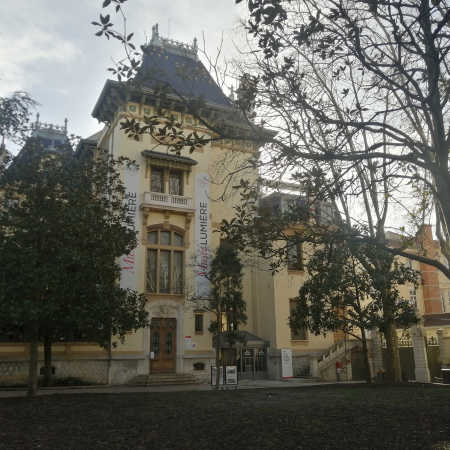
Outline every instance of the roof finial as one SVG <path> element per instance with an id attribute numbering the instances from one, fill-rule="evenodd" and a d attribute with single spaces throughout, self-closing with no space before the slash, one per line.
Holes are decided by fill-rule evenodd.
<path id="1" fill-rule="evenodd" d="M 235 86 L 231 85 L 230 90 L 230 94 L 229 98 L 233 101 L 235 100 L 235 96 L 234 87 Z"/>
<path id="2" fill-rule="evenodd" d="M 151 44 L 163 47 L 159 37 L 159 26 L 157 22 L 152 28 L 152 40 L 151 38 L 150 44 Z"/>
<path id="3" fill-rule="evenodd" d="M 67 126 L 68 120 L 69 119 L 65 118 L 64 123 L 65 123 L 64 127 L 64 131 L 67 132 Z"/>

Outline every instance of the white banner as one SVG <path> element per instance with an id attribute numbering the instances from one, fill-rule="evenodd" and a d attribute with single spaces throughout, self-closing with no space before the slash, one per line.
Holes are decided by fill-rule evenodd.
<path id="1" fill-rule="evenodd" d="M 216 366 L 211 366 L 211 386 L 215 386 L 216 384 L 216 378 L 217 374 L 216 370 Z M 220 366 L 219 383 L 219 385 L 223 386 L 224 384 L 224 375 L 223 366 Z"/>
<path id="2" fill-rule="evenodd" d="M 130 229 L 139 231 L 138 227 L 139 217 L 140 173 L 139 166 L 136 167 L 124 169 L 124 176 L 125 194 L 123 202 L 128 208 L 128 216 L 132 218 L 132 223 L 127 227 Z M 132 249 L 128 255 L 123 255 L 120 260 L 121 274 L 120 286 L 124 289 L 129 288 L 133 290 L 137 290 L 137 275 L 138 247 Z"/>
<path id="3" fill-rule="evenodd" d="M 282 378 L 293 378 L 293 374 L 292 353 L 292 349 L 284 348 L 282 350 L 281 348 L 282 370 Z"/>
<path id="4" fill-rule="evenodd" d="M 210 248 L 211 244 L 210 239 L 210 223 L 209 218 L 210 210 L 209 187 L 209 180 L 206 174 L 195 173 L 195 238 L 195 291 L 197 296 L 206 297 L 209 295 L 210 287 L 210 281 L 204 276 L 210 271 Z"/>

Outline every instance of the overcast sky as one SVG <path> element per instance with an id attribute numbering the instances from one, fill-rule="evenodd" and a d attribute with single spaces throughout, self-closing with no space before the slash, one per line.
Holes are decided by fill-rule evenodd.
<path id="1" fill-rule="evenodd" d="M 99 20 L 99 13 L 110 13 L 112 22 L 121 30 L 123 22 L 114 12 L 113 6 L 102 9 L 103 0 L 0 0 L 0 96 L 6 96 L 17 90 L 28 92 L 32 98 L 42 104 L 37 109 L 43 122 L 62 124 L 67 116 L 69 132 L 86 137 L 101 129 L 102 125 L 91 117 L 91 113 L 107 77 L 111 78 L 107 68 L 112 66 L 111 58 L 118 58 L 122 55 L 119 40 L 108 41 L 103 37 L 95 37 L 96 28 L 90 22 Z M 128 0 L 123 7 L 127 17 L 127 31 L 135 33 L 132 41 L 137 47 L 145 41 L 144 31 L 150 38 L 152 25 L 159 23 L 160 36 L 168 37 L 168 22 L 170 18 L 170 38 L 191 43 L 196 36 L 200 45 L 204 31 L 207 52 L 214 55 L 224 33 L 224 54 L 231 55 L 234 51 L 231 32 L 239 12 L 234 0 L 173 0 L 166 2 L 151 0 Z M 11 151 L 17 148 L 9 142 L 7 146 Z"/>

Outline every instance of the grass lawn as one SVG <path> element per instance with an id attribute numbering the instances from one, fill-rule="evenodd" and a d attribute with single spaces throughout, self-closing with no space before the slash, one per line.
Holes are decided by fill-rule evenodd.
<path id="1" fill-rule="evenodd" d="M 263 389 L 228 391 L 196 391 L 109 394 L 47 395 L 34 398 L 0 398 L 0 449 L 199 449 L 344 449 L 450 449 L 450 387 L 412 383 L 396 385 L 378 383 L 373 386 L 359 385 L 336 385 L 281 389 Z"/>

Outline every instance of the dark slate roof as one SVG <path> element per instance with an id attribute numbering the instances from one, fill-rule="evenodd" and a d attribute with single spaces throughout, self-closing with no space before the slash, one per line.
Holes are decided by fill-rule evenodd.
<path id="1" fill-rule="evenodd" d="M 247 331 L 240 330 L 236 332 L 242 337 L 245 337 L 246 341 L 245 344 L 239 343 L 234 344 L 233 347 L 270 347 L 270 342 L 258 337 Z M 219 335 L 220 345 L 222 347 L 227 347 L 229 346 L 228 342 L 225 338 L 227 332 L 223 332 Z M 213 336 L 213 347 L 215 348 L 217 336 Z"/>
<path id="2" fill-rule="evenodd" d="M 171 154 L 167 153 L 154 151 L 150 150 L 144 150 L 140 153 L 144 156 L 151 156 L 160 159 L 177 161 L 192 165 L 196 165 L 197 163 L 198 162 L 193 159 L 188 157 L 175 155 L 176 154 Z"/>
<path id="3" fill-rule="evenodd" d="M 422 316 L 424 320 L 424 327 L 443 327 L 450 326 L 450 313 L 438 313 L 434 314 L 425 314 Z"/>
<path id="4" fill-rule="evenodd" d="M 197 61 L 189 57 L 173 53 L 159 46 L 149 45 L 149 51 L 145 56 L 141 68 L 145 74 L 147 69 L 157 69 L 157 73 L 151 75 L 155 78 L 154 82 L 146 81 L 141 84 L 148 86 L 154 86 L 157 80 L 164 83 L 168 83 L 174 90 L 183 95 L 197 98 L 203 93 L 206 101 L 219 105 L 229 107 L 231 106 L 229 101 L 204 66 L 201 61 Z M 185 75 L 183 76 L 176 76 L 177 73 Z"/>
<path id="5" fill-rule="evenodd" d="M 32 152 L 42 151 L 57 152 L 64 154 L 68 156 L 73 156 L 74 153 L 71 145 L 67 141 L 59 140 L 52 140 L 52 139 L 37 137 L 39 138 L 32 138 L 28 139 L 25 145 L 20 151 L 13 161 L 15 162 L 26 163 L 28 160 Z M 32 139 L 35 139 L 36 147 L 31 147 Z"/>

